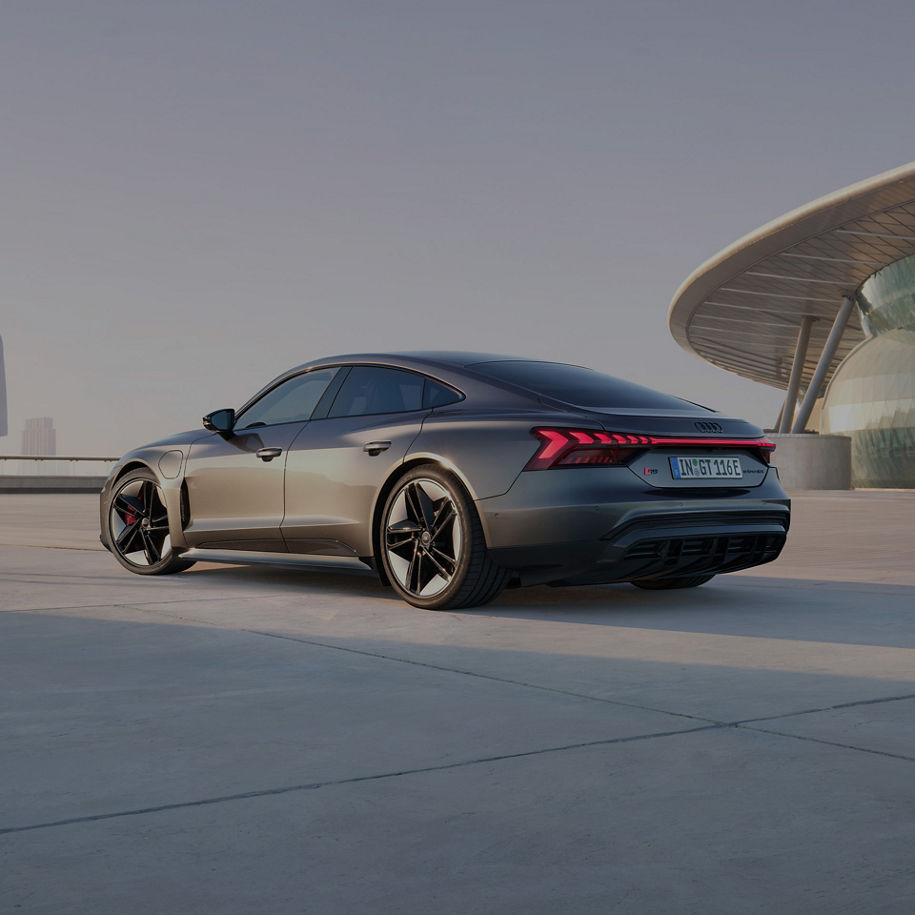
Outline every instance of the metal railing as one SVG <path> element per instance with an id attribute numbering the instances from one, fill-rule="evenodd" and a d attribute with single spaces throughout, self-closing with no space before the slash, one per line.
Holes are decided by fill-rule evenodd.
<path id="1" fill-rule="evenodd" d="M 112 465 L 120 459 L 119 457 L 81 456 L 61 455 L 48 456 L 36 455 L 0 455 L 0 476 L 106 476 Z"/>

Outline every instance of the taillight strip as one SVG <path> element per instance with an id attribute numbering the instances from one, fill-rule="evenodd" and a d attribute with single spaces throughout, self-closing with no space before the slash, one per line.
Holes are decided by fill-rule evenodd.
<path id="1" fill-rule="evenodd" d="M 757 451 L 762 459 L 768 463 L 770 454 L 777 446 L 766 437 L 750 438 L 730 438 L 687 436 L 647 435 L 576 429 L 535 427 L 530 432 L 541 440 L 541 447 L 528 463 L 525 470 L 537 470 L 560 466 L 578 466 L 618 464 L 624 463 L 635 452 L 649 447 L 730 448 Z"/>

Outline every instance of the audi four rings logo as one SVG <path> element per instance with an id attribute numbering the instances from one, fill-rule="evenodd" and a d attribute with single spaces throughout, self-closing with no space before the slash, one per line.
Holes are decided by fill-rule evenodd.
<path id="1" fill-rule="evenodd" d="M 698 431 L 709 433 L 721 433 L 723 430 L 721 425 L 717 422 L 703 421 L 699 421 L 694 424 Z"/>

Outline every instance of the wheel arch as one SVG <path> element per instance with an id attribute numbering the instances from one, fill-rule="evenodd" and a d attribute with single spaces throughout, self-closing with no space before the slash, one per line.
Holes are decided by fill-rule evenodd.
<path id="1" fill-rule="evenodd" d="M 168 512 L 173 546 L 178 549 L 185 549 L 187 544 L 184 538 L 184 531 L 189 519 L 189 506 L 186 500 L 186 487 L 183 474 L 174 480 L 165 480 L 154 464 L 155 462 L 132 457 L 117 470 L 107 483 L 103 495 L 101 510 L 101 523 L 104 531 L 106 503 L 112 491 L 121 479 L 134 471 L 143 470 L 151 473 L 163 491 Z M 180 486 L 170 485 L 180 482 Z"/>
<path id="2" fill-rule="evenodd" d="M 124 464 L 117 472 L 111 482 L 116 482 L 129 473 L 139 469 L 147 470 L 153 473 L 159 480 L 160 476 L 152 466 L 144 461 L 133 459 Z"/>

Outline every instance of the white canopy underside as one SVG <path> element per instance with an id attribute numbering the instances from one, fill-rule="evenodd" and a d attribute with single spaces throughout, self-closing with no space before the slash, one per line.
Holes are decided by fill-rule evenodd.
<path id="1" fill-rule="evenodd" d="M 808 315 L 814 318 L 801 384 L 810 380 L 844 295 L 852 295 L 864 280 L 883 267 L 915 253 L 915 162 L 828 195 L 782 216 L 732 244 L 697 269 L 678 289 L 667 316 L 671 332 L 680 345 L 705 360 L 742 376 L 780 388 L 787 389 L 801 321 Z M 827 381 L 850 350 L 865 337 L 855 309 L 827 374 Z"/>

